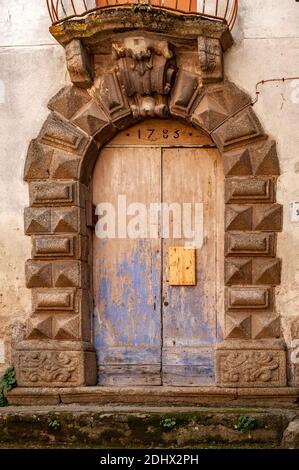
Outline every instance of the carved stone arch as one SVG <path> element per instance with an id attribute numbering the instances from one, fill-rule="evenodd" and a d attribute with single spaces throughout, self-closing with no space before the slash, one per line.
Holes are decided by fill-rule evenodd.
<path id="1" fill-rule="evenodd" d="M 228 387 L 286 386 L 286 369 L 284 344 L 281 338 L 279 317 L 275 312 L 275 286 L 280 283 L 281 262 L 276 256 L 276 233 L 282 230 L 282 207 L 276 203 L 276 181 L 279 174 L 279 164 L 274 141 L 265 134 L 251 106 L 250 98 L 233 84 L 226 81 L 207 83 L 197 74 L 176 65 L 173 54 L 166 41 L 155 41 L 139 38 L 138 55 L 134 55 L 127 42 L 123 48 L 117 43 L 113 49 L 117 66 L 102 73 L 88 90 L 77 86 L 66 86 L 49 103 L 50 114 L 37 138 L 30 143 L 26 162 L 24 179 L 29 183 L 30 205 L 25 211 L 25 232 L 32 239 L 32 258 L 26 262 L 26 286 L 32 289 L 32 314 L 28 324 L 27 338 L 17 347 L 17 373 L 19 386 L 68 387 L 96 384 L 96 362 L 91 335 L 91 254 L 89 250 L 91 234 L 93 229 L 93 213 L 88 186 L 100 148 L 120 130 L 131 126 L 139 120 L 151 117 L 178 119 L 210 135 L 222 155 L 225 173 L 225 339 L 217 348 L 217 385 Z M 210 62 L 205 64 L 205 71 L 209 71 Z"/>

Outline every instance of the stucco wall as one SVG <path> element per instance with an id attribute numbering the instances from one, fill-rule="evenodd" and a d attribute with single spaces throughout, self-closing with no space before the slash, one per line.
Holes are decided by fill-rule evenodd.
<path id="1" fill-rule="evenodd" d="M 20 339 L 23 334 L 25 319 L 30 309 L 30 292 L 25 288 L 24 263 L 30 256 L 30 243 L 23 230 L 23 209 L 28 203 L 27 186 L 22 179 L 25 158 L 29 141 L 36 136 L 48 112 L 46 106 L 48 101 L 68 79 L 66 71 L 63 49 L 54 41 L 48 31 L 49 20 L 45 2 L 38 0 L 3 0 L 0 4 L 0 130 L 1 136 L 0 215 L 0 373 L 11 361 L 11 342 Z M 299 75 L 299 4 L 292 0 L 277 2 L 273 0 L 240 0 L 240 12 L 234 33 L 235 45 L 226 54 L 226 73 L 228 78 L 255 97 L 255 86 L 258 81 Z M 298 175 L 299 171 L 299 135 L 298 131 L 299 113 L 299 80 L 265 84 L 260 87 L 259 99 L 255 109 L 267 132 L 277 139 L 282 175 L 279 180 L 278 202 L 284 204 L 284 232 L 279 235 L 278 256 L 283 259 L 282 284 L 277 290 L 277 309 L 284 318 L 285 337 L 289 340 L 288 318 L 298 314 L 299 301 L 299 225 L 290 221 L 290 202 L 299 201 Z"/>

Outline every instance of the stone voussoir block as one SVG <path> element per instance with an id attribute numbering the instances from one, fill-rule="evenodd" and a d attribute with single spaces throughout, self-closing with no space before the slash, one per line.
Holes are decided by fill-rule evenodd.
<path id="1" fill-rule="evenodd" d="M 242 146 L 259 139 L 265 138 L 263 130 L 259 121 L 250 106 L 248 106 L 237 114 L 232 116 L 221 125 L 214 131 L 212 133 L 212 137 L 219 149 L 223 150 L 235 147 L 236 146 Z"/>
<path id="2" fill-rule="evenodd" d="M 29 183 L 30 206 L 71 206 L 69 205 L 85 207 L 85 201 L 88 197 L 88 188 L 84 185 L 78 182 L 70 181 L 63 182 L 57 181 L 34 181 Z"/>
<path id="3" fill-rule="evenodd" d="M 31 260 L 27 260 L 25 265 L 26 285 L 28 288 L 43 287 L 52 287 L 53 283 L 52 270 L 52 266 L 51 262 L 47 262 Z"/>
<path id="4" fill-rule="evenodd" d="M 55 259 L 72 258 L 86 261 L 88 256 L 88 248 L 89 242 L 87 237 L 64 234 L 65 235 L 49 235 L 41 236 L 33 235 L 31 239 L 32 241 L 32 257 L 35 259 Z"/>
<path id="5" fill-rule="evenodd" d="M 270 311 L 273 307 L 273 299 L 274 293 L 272 287 L 247 287 L 241 286 L 243 287 L 227 287 L 225 291 L 225 304 L 227 312 L 246 311 L 252 311 L 259 312 Z"/>
<path id="6" fill-rule="evenodd" d="M 91 101 L 91 97 L 86 90 L 83 89 L 76 86 L 69 85 L 64 87 L 49 101 L 48 106 L 49 109 L 59 114 L 64 118 L 68 120 L 78 113 L 78 110 L 82 108 L 86 105 Z"/>
<path id="7" fill-rule="evenodd" d="M 281 334 L 281 327 L 280 316 L 274 313 L 275 314 L 266 314 L 252 315 L 252 338 L 258 340 L 258 339 L 279 338 Z"/>
<path id="8" fill-rule="evenodd" d="M 39 288 L 56 287 L 60 288 L 69 287 L 75 287 L 84 289 L 88 289 L 90 286 L 90 268 L 88 264 L 80 261 L 74 260 L 52 261 L 47 261 L 27 260 L 25 269 L 26 277 L 26 286 L 29 288 Z"/>
<path id="9" fill-rule="evenodd" d="M 119 82 L 115 73 L 105 73 L 96 80 L 92 89 L 91 88 L 91 93 L 97 103 L 99 104 L 100 108 L 104 110 L 109 119 L 116 127 L 120 129 L 136 122 L 134 118 L 126 96 L 122 92 Z"/>
<path id="10" fill-rule="evenodd" d="M 240 233 L 228 232 L 225 236 L 225 252 L 226 256 L 247 256 L 265 256 L 274 257 L 276 250 L 276 237 L 274 233 L 253 233 L 255 232 Z"/>
<path id="11" fill-rule="evenodd" d="M 251 339 L 251 315 L 247 313 L 231 313 L 226 315 L 225 316 L 225 339 Z"/>
<path id="12" fill-rule="evenodd" d="M 24 213 L 24 220 L 25 232 L 27 235 L 43 233 L 51 233 L 51 208 L 25 208 Z"/>
<path id="13" fill-rule="evenodd" d="M 43 145 L 36 139 L 31 141 L 28 149 L 24 172 L 24 180 L 26 181 L 46 179 L 50 178 L 50 167 L 53 155 L 53 149 Z"/>
<path id="14" fill-rule="evenodd" d="M 195 74 L 183 69 L 178 72 L 176 79 L 172 92 L 169 104 L 170 113 L 174 118 L 178 118 L 186 120 L 190 118 L 193 109 L 197 102 L 199 98 L 203 93 L 203 88 L 200 81 L 200 77 L 196 74 Z"/>
<path id="15" fill-rule="evenodd" d="M 69 315 L 61 314 L 57 315 L 45 314 L 35 314 L 28 319 L 27 328 L 27 340 L 48 340 L 50 339 L 62 341 L 90 341 L 91 334 L 90 319 L 88 315 L 83 316 L 78 314 Z"/>
<path id="16" fill-rule="evenodd" d="M 40 208 L 34 207 L 25 209 L 25 233 L 29 235 L 33 234 L 48 233 L 75 233 L 86 234 L 86 219 L 84 210 L 75 206 L 70 207 L 62 207 Z"/>
<path id="17" fill-rule="evenodd" d="M 228 177 L 239 176 L 278 176 L 280 172 L 279 162 L 277 153 L 276 144 L 273 140 L 268 139 L 264 142 L 260 143 L 253 143 L 244 147 L 224 152 L 223 158 L 225 175 Z"/>
<path id="18" fill-rule="evenodd" d="M 245 203 L 273 203 L 275 199 L 275 181 L 271 178 L 264 178 L 261 177 L 257 178 L 227 178 L 225 184 L 225 197 L 226 203 L 234 204 Z"/>
<path id="19" fill-rule="evenodd" d="M 74 116 L 72 120 L 73 123 L 80 128 L 89 135 L 94 137 L 98 141 L 102 144 L 114 136 L 116 132 L 116 128 L 115 127 L 110 120 L 109 116 L 106 113 L 93 99 L 88 105 L 78 111 Z"/>
<path id="20" fill-rule="evenodd" d="M 246 106 L 250 103 L 250 97 L 240 90 L 233 84 L 229 82 L 225 82 L 222 84 L 207 87 L 202 95 L 200 100 L 195 108 L 191 117 L 191 122 L 196 125 L 199 126 L 209 133 L 213 132 L 213 130 L 220 126 L 230 116 Z"/>
<path id="21" fill-rule="evenodd" d="M 74 155 L 83 156 L 85 153 L 90 141 L 86 134 L 73 125 L 68 121 L 63 119 L 54 113 L 51 113 L 47 119 L 39 135 L 39 140 L 41 143 L 50 147 L 60 149 L 66 152 Z"/>
<path id="22" fill-rule="evenodd" d="M 282 206 L 279 204 L 274 204 L 232 205 L 226 204 L 225 221 L 225 227 L 227 231 L 281 231 L 282 229 Z"/>
<path id="23" fill-rule="evenodd" d="M 281 280 L 281 260 L 277 258 L 227 258 L 225 261 L 225 281 L 226 285 L 268 285 L 275 286 L 280 284 Z"/>

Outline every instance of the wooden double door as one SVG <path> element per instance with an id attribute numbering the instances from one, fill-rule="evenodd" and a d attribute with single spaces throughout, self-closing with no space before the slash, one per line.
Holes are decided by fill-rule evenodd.
<path id="1" fill-rule="evenodd" d="M 202 386 L 214 384 L 214 346 L 222 337 L 223 206 L 223 176 L 218 154 L 207 137 L 172 121 L 150 121 L 121 133 L 100 153 L 93 176 L 93 202 L 97 209 L 99 219 L 93 243 L 94 327 L 94 340 L 98 358 L 98 384 L 107 386 L 160 385 Z M 188 258 L 187 266 L 181 258 L 185 252 Z M 170 257 L 178 251 L 180 255 L 176 260 Z M 187 276 L 187 285 L 184 279 L 184 272 Z"/>

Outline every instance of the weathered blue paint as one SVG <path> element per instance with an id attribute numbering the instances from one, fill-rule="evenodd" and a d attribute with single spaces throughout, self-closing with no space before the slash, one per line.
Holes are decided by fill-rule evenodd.
<path id="1" fill-rule="evenodd" d="M 100 283 L 99 281 L 97 304 L 95 319 L 95 345 L 98 355 L 98 361 L 101 366 L 114 366 L 122 364 L 132 364 L 136 366 L 140 365 L 161 364 L 161 280 L 160 263 L 157 263 L 157 250 L 153 248 L 152 242 L 147 240 L 138 240 L 130 242 L 130 251 L 121 253 L 111 248 L 109 259 L 101 258 L 98 265 Z M 99 245 L 99 251 L 107 252 L 107 247 L 113 245 L 114 240 L 96 240 Z M 100 376 L 100 381 L 104 380 Z"/>

